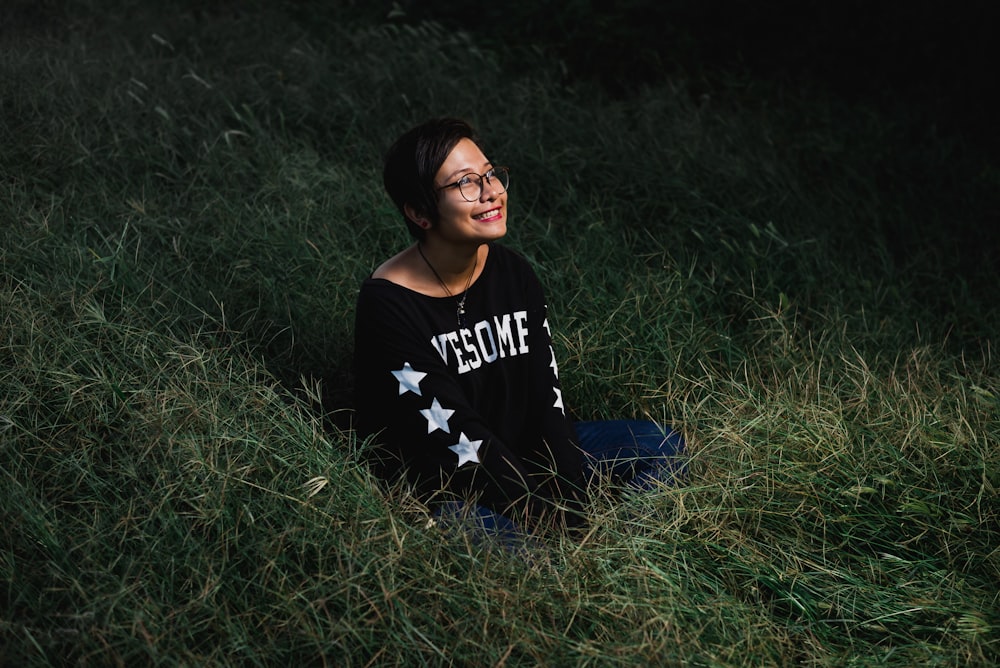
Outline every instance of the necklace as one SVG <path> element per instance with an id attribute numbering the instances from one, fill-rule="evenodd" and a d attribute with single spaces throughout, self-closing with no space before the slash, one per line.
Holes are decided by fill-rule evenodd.
<path id="1" fill-rule="evenodd" d="M 457 311 L 456 313 L 458 325 L 463 328 L 466 326 L 465 313 L 465 305 L 470 285 L 478 264 L 478 252 L 472 270 L 469 275 L 466 286 L 461 298 L 457 304 Z M 417 243 L 418 252 L 433 274 L 444 289 L 448 296 L 453 298 L 454 295 L 430 262 L 422 250 L 421 244 Z"/>

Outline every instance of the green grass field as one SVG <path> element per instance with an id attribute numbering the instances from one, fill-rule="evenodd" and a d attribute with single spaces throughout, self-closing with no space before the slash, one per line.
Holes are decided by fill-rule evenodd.
<path id="1" fill-rule="evenodd" d="M 510 52 L 434 23 L 378 22 L 352 8 L 198 12 L 177 1 L 156 13 L 138 3 L 78 1 L 57 12 L 15 2 L 16 29 L 0 37 L 0 665 L 550 665 L 835 666 L 996 665 L 1000 660 L 1000 381 L 995 251 L 984 222 L 998 210 L 999 165 L 957 134 L 931 130 L 919 113 L 836 99 L 819 88 L 714 72 L 711 85 L 674 79 L 615 97 L 572 75 L 538 48 Z M 381 153 L 401 130 L 438 113 L 465 117 L 480 128 L 492 159 L 512 168 L 510 245 L 531 259 L 546 287 L 567 402 L 579 419 L 652 416 L 685 432 L 691 471 L 685 486 L 596 498 L 583 539 L 553 539 L 526 555 L 480 546 L 439 528 L 403 488 L 387 489 L 368 475 L 350 425 L 352 322 L 357 286 L 376 264 L 409 240 L 381 185 Z"/>

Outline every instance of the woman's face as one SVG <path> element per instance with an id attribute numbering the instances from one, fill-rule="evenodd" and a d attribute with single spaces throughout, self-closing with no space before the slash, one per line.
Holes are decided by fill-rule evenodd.
<path id="1" fill-rule="evenodd" d="M 439 191 L 438 208 L 438 223 L 428 232 L 451 242 L 467 242 L 482 243 L 498 239 L 505 235 L 507 218 L 507 194 L 495 178 L 490 182 L 483 178 L 482 192 L 476 201 L 468 202 L 457 187 L 446 187 Z M 455 146 L 439 169 L 434 180 L 434 188 L 441 188 L 457 181 L 467 174 L 483 175 L 494 166 L 472 140 L 463 137 Z"/>

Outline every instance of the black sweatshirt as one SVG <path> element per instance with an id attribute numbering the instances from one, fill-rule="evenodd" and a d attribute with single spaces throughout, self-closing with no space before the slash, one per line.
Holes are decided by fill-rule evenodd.
<path id="1" fill-rule="evenodd" d="M 357 433 L 364 438 L 374 435 L 371 463 L 377 475 L 391 481 L 405 473 L 423 500 L 433 504 L 451 497 L 472 498 L 493 510 L 530 525 L 555 508 L 571 511 L 555 513 L 556 521 L 577 526 L 582 498 L 582 460 L 571 421 L 566 416 L 546 315 L 544 291 L 526 259 L 503 246 L 492 243 L 482 272 L 466 293 L 464 326 L 459 326 L 457 308 L 461 296 L 430 297 L 382 279 L 365 279 L 358 298 L 355 328 L 355 400 Z"/>

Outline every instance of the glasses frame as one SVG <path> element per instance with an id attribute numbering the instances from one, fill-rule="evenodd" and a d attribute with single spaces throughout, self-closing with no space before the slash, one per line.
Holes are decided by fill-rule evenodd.
<path id="1" fill-rule="evenodd" d="M 509 168 L 505 166 L 498 166 L 490 168 L 486 173 L 482 174 L 470 172 L 464 174 L 457 180 L 453 182 L 437 188 L 438 191 L 450 188 L 457 188 L 460 194 L 465 201 L 472 202 L 478 201 L 482 196 L 487 182 L 493 184 L 495 178 L 504 190 L 496 194 L 502 194 L 507 191 L 509 184 Z M 460 184 L 463 179 L 474 175 L 480 178 L 480 183 L 478 196 L 472 199 L 468 199 Z M 501 178 L 497 172 L 507 175 L 507 184 L 502 183 Z"/>

